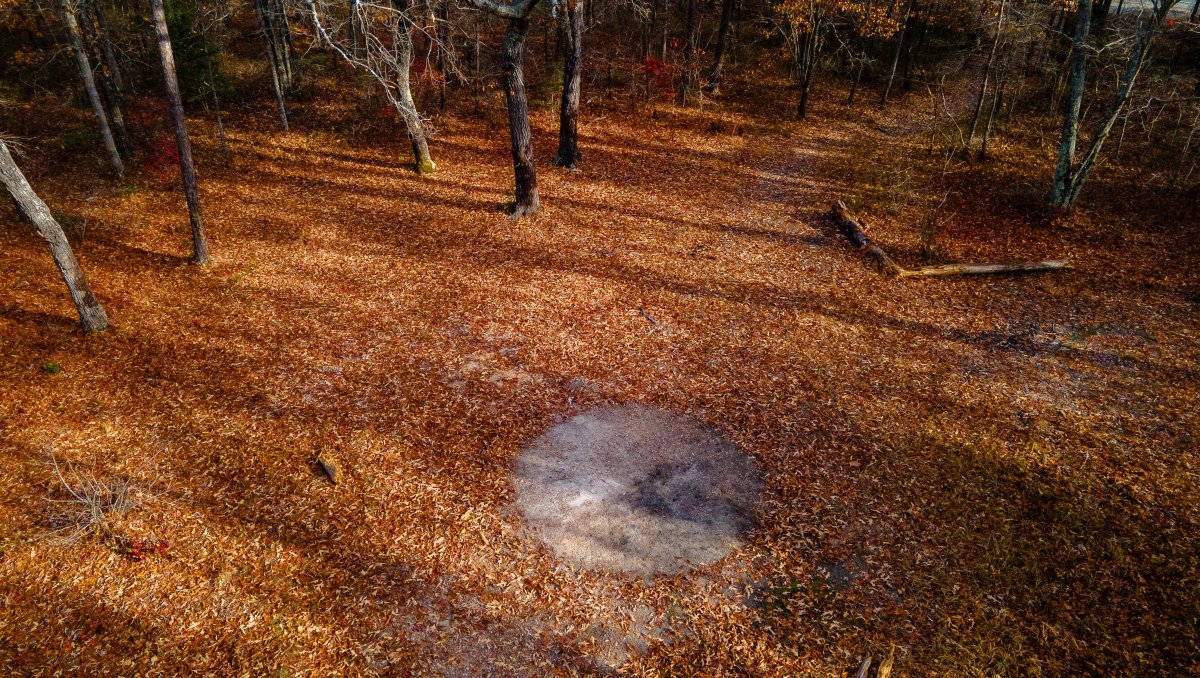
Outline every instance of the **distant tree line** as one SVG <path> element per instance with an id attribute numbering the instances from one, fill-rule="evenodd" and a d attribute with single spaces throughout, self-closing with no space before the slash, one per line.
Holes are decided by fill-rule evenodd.
<path id="1" fill-rule="evenodd" d="M 769 87 L 772 72 L 790 78 L 796 119 L 808 116 L 818 77 L 842 82 L 846 108 L 897 105 L 914 88 L 934 94 L 950 76 L 974 78 L 969 105 L 949 112 L 960 129 L 950 155 L 983 163 L 995 136 L 1015 115 L 1057 117 L 1056 159 L 1046 177 L 1046 202 L 1055 209 L 1072 209 L 1097 166 L 1121 152 L 1132 125 L 1166 169 L 1171 189 L 1194 184 L 1200 138 L 1200 28 L 1196 0 L 1186 7 L 1173 0 L 905 0 L 301 0 L 0 0 L 0 98 L 22 98 L 49 90 L 73 91 L 94 120 L 94 146 L 116 181 L 124 180 L 129 163 L 157 153 L 177 165 L 191 229 L 193 262 L 205 265 L 210 259 L 188 128 L 188 116 L 212 116 L 223 160 L 230 160 L 224 114 L 233 99 L 268 97 L 283 133 L 293 125 L 292 102 L 309 71 L 334 68 L 361 75 L 394 113 L 410 141 L 413 171 L 426 175 L 439 169 L 430 140 L 430 121 L 453 101 L 468 102 L 478 113 L 482 90 L 494 82 L 504 94 L 513 171 L 512 217 L 532 215 L 540 208 L 526 72 L 530 47 L 544 74 L 557 75 L 558 136 L 554 164 L 574 171 L 582 161 L 579 118 L 585 88 L 606 99 L 626 98 L 633 106 L 656 100 L 689 107 L 720 99 L 732 73 L 746 73 L 739 85 L 753 93 Z M 0 151 L 0 174 L 23 215 L 47 238 L 87 329 L 102 329 L 106 321 L 59 229 L 4 146 Z M 238 91 L 227 71 L 232 53 L 257 58 L 270 79 L 261 92 Z M 169 124 L 174 144 L 146 132 Z"/>

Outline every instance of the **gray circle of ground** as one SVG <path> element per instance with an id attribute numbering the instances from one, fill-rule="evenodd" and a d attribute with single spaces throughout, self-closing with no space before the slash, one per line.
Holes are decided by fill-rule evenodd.
<path id="1" fill-rule="evenodd" d="M 740 544 L 741 536 L 750 525 L 761 484 L 753 461 L 718 433 L 690 417 L 637 404 L 596 408 L 560 423 L 526 446 L 516 461 L 512 476 L 518 504 L 527 522 L 559 556 L 586 568 L 599 568 L 639 575 L 673 573 L 721 559 Z"/>

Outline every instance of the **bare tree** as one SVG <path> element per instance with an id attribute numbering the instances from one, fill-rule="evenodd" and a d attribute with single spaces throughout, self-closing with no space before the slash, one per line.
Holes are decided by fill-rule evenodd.
<path id="1" fill-rule="evenodd" d="M 77 17 L 79 8 L 76 0 L 63 0 L 62 7 L 63 18 L 67 26 L 71 49 L 74 55 L 90 103 L 99 126 L 104 146 L 114 174 L 118 179 L 123 176 L 124 168 L 105 109 L 97 88 L 89 58 L 83 44 L 82 36 Z"/>
<path id="2" fill-rule="evenodd" d="M 907 4 L 905 13 L 900 21 L 900 28 L 896 40 L 896 45 L 887 82 L 881 96 L 880 105 L 885 107 L 897 72 L 899 62 L 905 42 L 909 21 L 917 0 L 911 0 Z"/>
<path id="3" fill-rule="evenodd" d="M 1070 209 L 1078 199 L 1083 186 L 1099 158 L 1100 152 L 1130 97 L 1134 86 L 1151 48 L 1152 42 L 1177 0 L 1152 0 L 1152 12 L 1138 20 L 1133 34 L 1119 41 L 1130 43 L 1124 71 L 1109 104 L 1094 133 L 1087 150 L 1076 165 L 1075 157 L 1079 134 L 1079 120 L 1084 97 L 1087 60 L 1089 49 L 1087 42 L 1092 4 L 1091 0 L 1080 0 L 1077 12 L 1077 23 L 1071 52 L 1069 90 L 1058 160 L 1053 178 L 1050 201 L 1051 205 L 1063 209 Z"/>
<path id="4" fill-rule="evenodd" d="M 732 17 L 735 5 L 735 0 L 723 0 L 722 11 L 714 54 L 714 60 L 709 75 L 706 89 L 714 93 L 718 91 L 721 76 L 724 63 L 724 59 Z"/>
<path id="5" fill-rule="evenodd" d="M 191 146 L 188 135 L 186 119 L 177 80 L 173 53 L 162 0 L 150 0 L 151 18 L 154 26 L 163 73 L 165 89 L 168 97 L 172 117 L 181 173 L 181 180 L 188 209 L 193 245 L 193 264 L 207 264 L 210 260 L 199 200 Z"/>
<path id="6" fill-rule="evenodd" d="M 578 121 L 582 63 L 582 35 L 584 19 L 583 0 L 567 0 L 560 5 L 562 14 L 564 46 L 563 89 L 560 108 L 560 127 L 558 153 L 554 161 L 556 165 L 574 169 L 577 161 L 582 158 L 578 148 Z"/>
<path id="7" fill-rule="evenodd" d="M 537 185 L 535 160 L 533 152 L 532 137 L 523 73 L 524 50 L 529 24 L 528 17 L 539 0 L 520 0 L 511 4 L 503 4 L 494 0 L 469 0 L 477 7 L 508 20 L 508 25 L 502 51 L 502 64 L 503 84 L 508 112 L 511 145 L 515 179 L 515 200 L 509 215 L 513 218 L 534 214 L 540 209 L 540 198 Z"/>
<path id="8" fill-rule="evenodd" d="M 281 52 L 279 48 L 278 38 L 268 10 L 264 5 L 263 0 L 254 0 L 255 13 L 262 31 L 267 49 L 268 63 L 271 71 L 273 88 L 276 96 L 277 109 L 281 127 L 285 132 L 289 130 L 289 123 L 285 97 L 285 76 L 281 62 Z"/>
<path id="9" fill-rule="evenodd" d="M 688 97 L 693 87 L 695 80 L 695 60 L 698 50 L 697 37 L 698 33 L 699 15 L 697 0 L 688 0 L 684 62 L 680 94 L 678 103 L 686 106 Z"/>
<path id="10" fill-rule="evenodd" d="M 33 225 L 40 235 L 48 244 L 55 263 L 67 286 L 80 318 L 84 331 L 102 331 L 108 327 L 107 315 L 93 293 L 62 229 L 47 206 L 34 191 L 15 162 L 4 139 L 0 137 L 0 180 L 11 195 L 21 215 Z"/>
<path id="11" fill-rule="evenodd" d="M 424 121 L 417 108 L 411 89 L 411 70 L 414 52 L 413 33 L 417 29 L 405 0 L 398 0 L 389 6 L 358 0 L 350 5 L 350 14 L 343 19 L 334 3 L 327 0 L 306 0 L 307 8 L 318 40 L 332 49 L 341 59 L 369 74 L 381 87 L 389 102 L 402 118 L 413 152 L 416 171 L 420 174 L 433 173 L 436 167 L 429 150 Z M 346 38 L 341 38 L 340 23 L 344 19 L 352 30 L 346 31 Z M 437 45 L 437 41 L 431 37 L 432 44 Z"/>
<path id="12" fill-rule="evenodd" d="M 1002 39 L 1005 18 L 1006 0 L 1001 0 L 997 25 L 993 41 L 984 70 L 970 127 L 965 151 L 969 153 L 974 142 L 985 99 L 996 60 L 997 51 Z M 990 127 L 990 115 L 988 125 Z"/>

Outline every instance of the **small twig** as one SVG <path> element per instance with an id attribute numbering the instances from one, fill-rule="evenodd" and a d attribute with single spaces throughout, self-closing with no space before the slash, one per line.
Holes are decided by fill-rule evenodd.
<path id="1" fill-rule="evenodd" d="M 646 312 L 644 308 L 638 306 L 639 313 L 655 328 L 661 331 L 665 335 L 669 335 L 671 330 L 657 321 Z"/>

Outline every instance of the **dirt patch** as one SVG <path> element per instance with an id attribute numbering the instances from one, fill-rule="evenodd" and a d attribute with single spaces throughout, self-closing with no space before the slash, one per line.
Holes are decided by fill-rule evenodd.
<path id="1" fill-rule="evenodd" d="M 559 556 L 586 568 L 599 568 L 639 575 L 673 573 L 721 559 L 739 545 L 741 536 L 751 523 L 760 481 L 753 461 L 715 431 L 690 418 L 664 410 L 635 405 L 602 407 L 576 416 L 551 428 L 527 446 L 516 462 L 513 478 L 519 504 L 527 521 Z"/>

